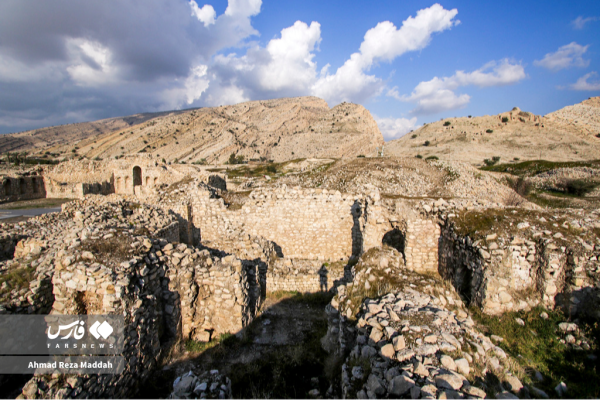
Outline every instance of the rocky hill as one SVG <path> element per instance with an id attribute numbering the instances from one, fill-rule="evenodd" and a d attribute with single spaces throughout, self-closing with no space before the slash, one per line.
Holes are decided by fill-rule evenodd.
<path id="1" fill-rule="evenodd" d="M 374 154 L 377 146 L 383 145 L 383 138 L 374 120 L 368 111 L 360 105 L 343 103 L 331 109 L 324 100 L 314 97 L 302 97 L 248 102 L 235 105 L 167 113 L 128 125 L 124 117 L 111 125 L 115 129 L 110 129 L 106 123 L 94 134 L 82 133 L 34 150 L 41 156 L 47 152 L 59 157 L 78 155 L 92 159 L 97 158 L 104 159 L 144 153 L 151 154 L 154 158 L 170 161 L 224 163 L 232 153 L 250 160 L 266 160 L 283 161 L 292 159 L 314 157 L 354 157 L 360 154 Z"/>
<path id="2" fill-rule="evenodd" d="M 385 153 L 389 155 L 406 156 L 435 156 L 441 159 L 464 161 L 481 166 L 484 159 L 500 158 L 500 162 L 539 159 L 555 161 L 577 161 L 597 159 L 600 152 L 600 113 L 600 97 L 595 97 L 576 105 L 570 106 L 544 116 L 538 116 L 515 107 L 511 111 L 492 116 L 451 118 L 427 124 L 399 139 L 389 142 L 385 147 Z"/>
<path id="3" fill-rule="evenodd" d="M 95 136 L 110 132 L 118 131 L 137 124 L 141 124 L 149 120 L 168 114 L 176 112 L 160 113 L 145 113 L 122 117 L 111 118 L 90 122 L 76 123 L 43 128 L 9 134 L 0 135 L 0 152 L 38 151 L 52 147 L 72 144 L 86 138 Z"/>

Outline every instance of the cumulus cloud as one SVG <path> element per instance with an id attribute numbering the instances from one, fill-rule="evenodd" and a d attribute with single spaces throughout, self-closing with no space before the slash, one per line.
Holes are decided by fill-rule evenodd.
<path id="1" fill-rule="evenodd" d="M 480 69 L 470 72 L 458 71 L 451 77 L 434 78 L 429 81 L 421 82 L 417 85 L 410 95 L 400 96 L 396 88 L 392 88 L 387 95 L 402 101 L 416 103 L 416 107 L 410 113 L 417 115 L 431 114 L 465 107 L 470 102 L 470 96 L 466 94 L 457 95 L 454 91 L 461 87 L 473 85 L 479 87 L 501 86 L 513 84 L 527 77 L 521 64 L 513 64 L 507 58 L 498 63 L 493 61 L 486 64 Z"/>
<path id="2" fill-rule="evenodd" d="M 598 20 L 598 17 L 591 17 L 583 18 L 582 16 L 578 16 L 576 19 L 571 22 L 572 25 L 574 29 L 579 30 L 583 29 L 588 22 L 593 22 Z"/>
<path id="3" fill-rule="evenodd" d="M 190 0 L 189 4 L 192 10 L 192 15 L 196 17 L 200 21 L 207 27 L 214 24 L 216 19 L 216 12 L 212 6 L 207 4 L 200 8 L 194 0 Z"/>
<path id="4" fill-rule="evenodd" d="M 372 114 L 385 140 L 387 141 L 399 138 L 403 136 L 412 130 L 419 128 L 416 125 L 417 120 L 416 116 L 410 119 L 402 118 L 381 118 L 374 114 Z"/>
<path id="5" fill-rule="evenodd" d="M 573 41 L 572 43 L 562 46 L 554 53 L 547 53 L 542 60 L 535 60 L 533 64 L 550 70 L 555 71 L 572 67 L 587 67 L 591 60 L 586 60 L 582 57 L 590 45 L 582 46 Z"/>
<path id="6" fill-rule="evenodd" d="M 587 82 L 592 77 L 598 75 L 594 70 L 578 79 L 577 82 L 571 85 L 570 88 L 574 90 L 587 91 L 596 91 L 600 90 L 600 81 L 596 80 L 595 82 Z"/>
<path id="7" fill-rule="evenodd" d="M 355 101 L 360 102 L 370 97 L 381 93 L 385 86 L 384 82 L 376 76 L 366 74 L 376 61 L 391 61 L 405 53 L 411 51 L 421 50 L 429 44 L 433 34 L 447 30 L 461 22 L 453 19 L 458 13 L 457 9 L 447 10 L 437 3 L 432 6 L 418 11 L 416 17 L 408 17 L 399 29 L 392 23 L 388 21 L 379 23 L 367 32 L 358 52 L 353 54 L 334 74 L 328 74 L 326 70 L 312 88 L 312 93 L 335 103 L 346 101 Z"/>
<path id="8" fill-rule="evenodd" d="M 0 125 L 0 132 L 46 125 L 103 118 L 112 116 L 185 107 L 229 104 L 255 99 L 312 95 L 323 97 L 332 105 L 345 101 L 361 103 L 384 92 L 385 82 L 370 70 L 380 62 L 390 62 L 408 52 L 423 50 L 431 41 L 433 36 L 458 24 L 456 9 L 446 10 L 439 4 L 420 10 L 397 27 L 390 21 L 381 22 L 366 32 L 358 50 L 333 72 L 328 64 L 318 69 L 315 59 L 321 40 L 321 25 L 315 21 L 308 23 L 298 21 L 262 46 L 249 40 L 260 34 L 252 25 L 252 18 L 261 12 L 262 0 L 228 0 L 226 11 L 218 15 L 213 6 L 192 0 L 173 2 L 169 0 L 116 0 L 109 2 L 37 1 L 35 9 L 20 0 L 4 0 L 0 5 Z M 394 122 L 384 121 L 391 135 L 396 135 L 415 122 L 400 119 Z"/>
<path id="9" fill-rule="evenodd" d="M 96 119 L 148 111 L 156 111 L 198 104 L 210 83 L 208 67 L 217 52 L 233 46 L 246 46 L 245 40 L 259 33 L 252 27 L 251 18 L 260 12 L 261 0 L 230 0 L 226 11 L 217 17 L 211 4 L 200 8 L 196 2 L 173 2 L 169 0 L 117 0 L 110 2 L 75 2 L 67 0 L 57 0 L 53 2 L 37 1 L 34 7 L 17 0 L 0 1 L 0 128 L 0 132 L 12 131 L 53 124 Z"/>

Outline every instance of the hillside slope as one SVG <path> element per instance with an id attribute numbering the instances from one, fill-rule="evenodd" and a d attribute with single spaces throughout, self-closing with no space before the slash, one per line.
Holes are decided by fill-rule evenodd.
<path id="1" fill-rule="evenodd" d="M 164 112 L 156 113 L 145 113 L 122 117 L 111 118 L 89 122 L 76 123 L 49 127 L 15 133 L 0 135 L 0 153 L 10 152 L 31 151 L 38 149 L 46 149 L 53 146 L 68 145 L 90 137 L 109 132 L 118 131 L 133 125 L 140 124 L 151 119 L 161 116 L 169 114 Z"/>
<path id="2" fill-rule="evenodd" d="M 80 139 L 37 148 L 36 152 L 40 155 L 45 152 L 104 159 L 144 153 L 149 154 L 158 159 L 185 161 L 187 163 L 205 160 L 210 163 L 224 163 L 231 154 L 243 155 L 246 160 L 269 160 L 282 161 L 299 158 L 318 157 L 354 157 L 360 154 L 374 154 L 376 147 L 383 145 L 383 138 L 373 118 L 365 108 L 357 104 L 343 103 L 331 109 L 324 100 L 314 97 L 300 97 L 248 102 L 235 105 L 167 113 L 160 116 Z"/>
<path id="3" fill-rule="evenodd" d="M 598 159 L 600 152 L 600 138 L 596 136 L 600 131 L 600 98 L 596 97 L 575 105 L 566 107 L 543 117 L 522 111 L 516 107 L 511 111 L 492 116 L 452 118 L 428 124 L 401 138 L 387 143 L 385 147 L 385 154 L 400 156 L 436 156 L 441 159 L 465 161 L 477 165 L 483 164 L 483 160 L 501 156 L 501 162 L 507 162 L 516 159 L 524 160 L 541 159 L 555 161 L 577 161 Z"/>

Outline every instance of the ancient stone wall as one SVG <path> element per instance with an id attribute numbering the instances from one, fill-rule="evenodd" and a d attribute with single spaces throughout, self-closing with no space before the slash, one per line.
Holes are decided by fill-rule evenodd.
<path id="1" fill-rule="evenodd" d="M 440 233 L 440 228 L 437 222 L 427 219 L 416 218 L 406 221 L 405 245 L 404 249 L 406 268 L 418 272 L 435 272 L 438 267 L 438 245 Z"/>
<path id="2" fill-rule="evenodd" d="M 45 187 L 43 177 L 35 175 L 33 176 L 5 176 L 1 178 L 0 195 L 0 203 L 3 202 L 25 200 L 44 198 L 46 195 Z"/>
<path id="3" fill-rule="evenodd" d="M 329 264 L 311 260 L 285 259 L 276 259 L 267 272 L 266 281 L 267 292 L 286 291 L 297 291 L 303 293 L 312 293 L 330 290 L 347 280 L 351 280 L 346 271 L 344 263 Z"/>
<path id="4" fill-rule="evenodd" d="M 355 243 L 362 242 L 362 233 L 356 226 L 362 205 L 360 196 L 343 195 L 337 192 L 315 189 L 290 189 L 285 187 L 277 190 L 265 190 L 252 192 L 241 209 L 233 211 L 227 209 L 222 199 L 209 198 L 208 193 L 200 193 L 192 199 L 193 224 L 200 229 L 202 240 L 215 240 L 229 232 L 244 230 L 253 235 L 264 237 L 279 246 L 284 257 L 303 259 L 318 259 L 324 261 L 335 261 L 348 258 L 359 251 Z"/>
<path id="5" fill-rule="evenodd" d="M 488 234 L 484 240 L 472 241 L 470 237 L 459 235 L 454 232 L 452 222 L 443 227 L 440 239 L 439 258 L 439 272 L 442 277 L 451 281 L 457 291 L 467 303 L 481 307 L 484 312 L 491 314 L 498 314 L 508 311 L 528 309 L 542 302 L 549 308 L 559 304 L 573 314 L 584 311 L 586 302 L 598 302 L 599 288 L 595 287 L 597 282 L 594 277 L 598 268 L 597 258 L 592 247 L 588 250 L 576 243 L 562 245 L 555 243 L 555 239 L 540 237 L 527 239 L 517 236 L 504 240 L 495 234 Z"/>

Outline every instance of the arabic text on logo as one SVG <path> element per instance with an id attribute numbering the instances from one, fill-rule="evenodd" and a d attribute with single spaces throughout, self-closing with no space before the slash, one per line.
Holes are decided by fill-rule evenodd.
<path id="1" fill-rule="evenodd" d="M 61 337 L 61 339 L 68 339 L 72 336 L 77 340 L 81 339 L 84 335 L 85 331 L 83 327 L 84 321 L 79 320 L 67 325 L 59 325 L 59 329 L 56 333 L 52 333 L 52 329 L 51 326 L 48 330 L 48 339 L 56 339 L 62 331 L 68 332 L 66 335 Z"/>

